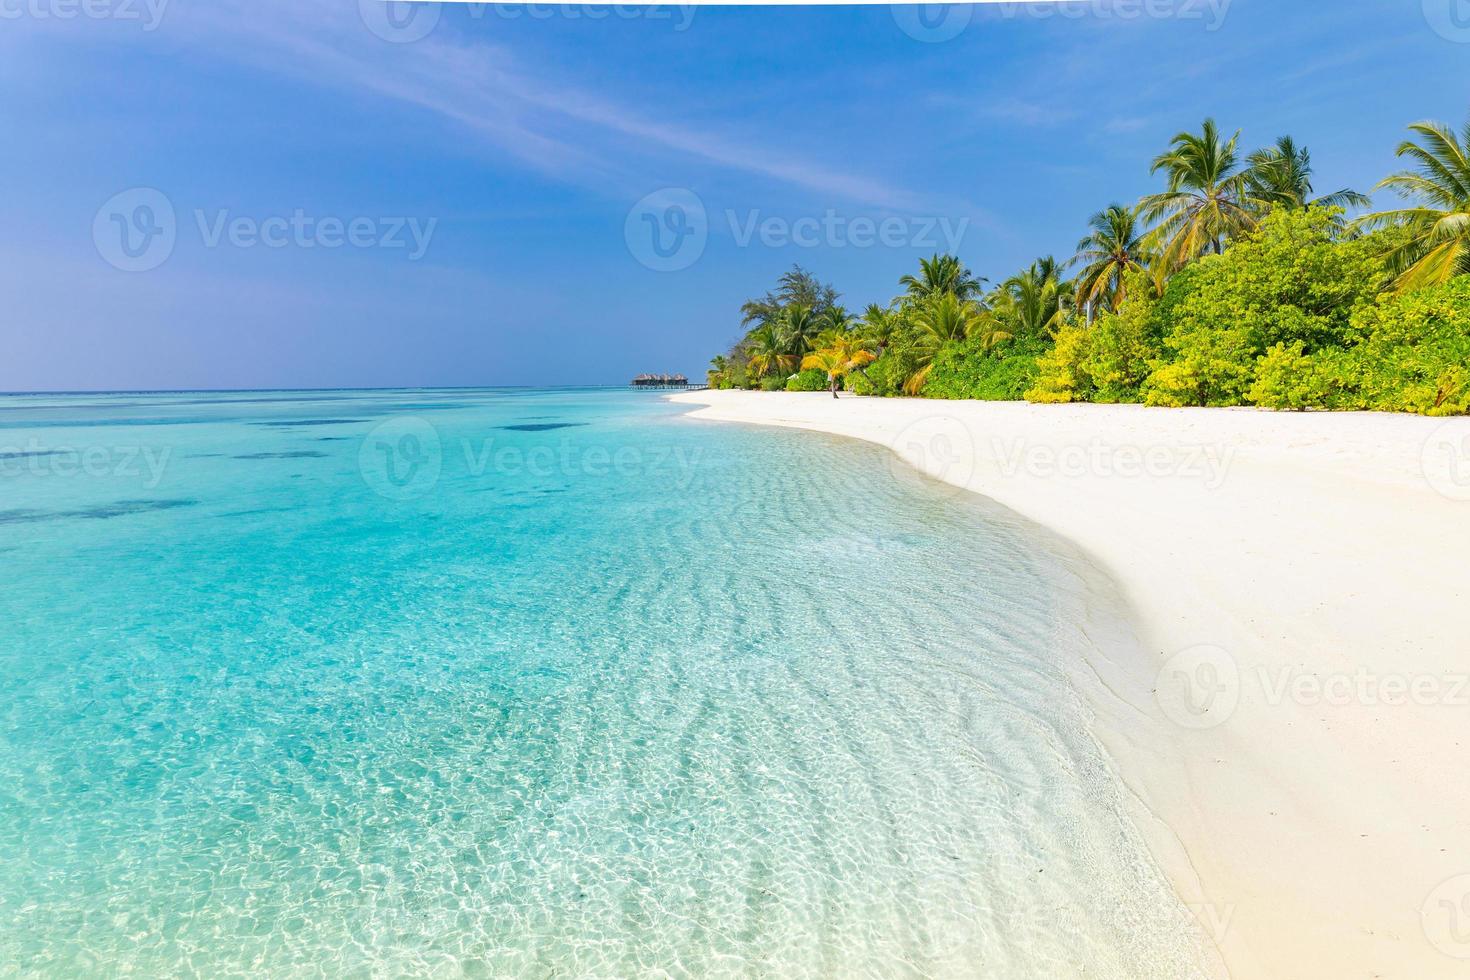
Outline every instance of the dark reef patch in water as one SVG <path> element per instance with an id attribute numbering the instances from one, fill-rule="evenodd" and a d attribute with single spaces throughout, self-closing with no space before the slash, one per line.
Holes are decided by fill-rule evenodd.
<path id="1" fill-rule="evenodd" d="M 562 422 L 553 422 L 551 423 L 537 423 L 515 424 L 497 427 L 502 430 L 533 432 L 546 431 L 564 428 L 584 426 L 588 423 Z"/>
<path id="2" fill-rule="evenodd" d="M 225 418 L 191 417 L 179 418 L 123 418 L 101 419 L 52 419 L 6 420 L 5 427 L 18 429 L 41 428 L 82 428 L 210 424 L 232 420 Z"/>
<path id="3" fill-rule="evenodd" d="M 362 423 L 368 420 L 357 418 L 317 418 L 315 419 L 285 420 L 274 420 L 253 422 L 249 424 L 260 426 L 282 428 L 293 427 L 316 426 L 352 424 Z"/>
<path id="4" fill-rule="evenodd" d="M 0 511 L 0 525 L 34 523 L 53 520 L 77 519 L 103 520 L 118 517 L 197 505 L 198 501 L 190 499 L 123 500 L 110 504 L 74 510 L 49 511 L 30 508 L 15 509 Z"/>
<path id="5" fill-rule="evenodd" d="M 0 461 L 45 457 L 63 454 L 75 454 L 75 450 L 48 449 L 50 450 L 16 451 L 0 452 Z"/>
<path id="6" fill-rule="evenodd" d="M 236 455 L 231 458 L 242 460 L 295 459 L 312 458 L 326 458 L 328 454 L 310 450 L 297 450 L 299 451 L 261 452 Z"/>
<path id="7" fill-rule="evenodd" d="M 219 518 L 234 518 L 294 512 L 295 508 L 289 507 L 267 507 L 260 508 L 225 512 L 218 514 Z"/>

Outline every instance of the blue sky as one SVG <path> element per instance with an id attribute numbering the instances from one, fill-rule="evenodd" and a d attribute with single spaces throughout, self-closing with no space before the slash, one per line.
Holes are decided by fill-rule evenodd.
<path id="1" fill-rule="evenodd" d="M 739 330 L 737 306 L 797 262 L 835 283 L 851 308 L 892 297 L 899 277 L 952 238 L 977 274 L 999 279 L 1041 254 L 1069 255 L 1092 212 L 1157 188 L 1147 165 L 1174 133 L 1213 115 L 1252 148 L 1289 133 L 1312 148 L 1320 191 L 1369 187 L 1392 168 L 1405 123 L 1425 117 L 1461 123 L 1470 111 L 1470 2 L 1460 0 L 1096 0 L 1071 9 L 979 6 L 924 20 L 887 6 L 778 8 L 434 7 L 438 22 L 403 20 L 398 34 L 367 0 L 96 0 L 90 16 L 73 0 L 5 0 L 0 28 L 0 176 L 5 184 L 0 260 L 0 390 L 616 383 L 644 370 L 697 373 Z M 173 210 L 171 249 L 142 253 L 146 271 L 117 269 L 119 238 L 163 227 L 134 188 L 155 189 Z M 674 204 L 693 237 L 667 261 L 649 250 L 650 236 Z M 1123 17 L 1148 5 L 1165 16 Z"/>

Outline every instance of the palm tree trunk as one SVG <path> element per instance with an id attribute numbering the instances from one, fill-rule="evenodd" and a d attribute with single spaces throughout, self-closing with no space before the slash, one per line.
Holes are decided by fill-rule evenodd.
<path id="1" fill-rule="evenodd" d="M 829 387 L 833 398 L 838 400 L 838 377 L 834 375 L 829 375 Z"/>

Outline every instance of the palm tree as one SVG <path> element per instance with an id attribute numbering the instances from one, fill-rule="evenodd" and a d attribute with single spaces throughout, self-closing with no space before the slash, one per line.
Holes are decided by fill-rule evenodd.
<path id="1" fill-rule="evenodd" d="M 707 382 L 711 388 L 718 387 L 725 377 L 730 365 L 728 357 L 724 355 L 718 355 L 710 360 L 710 367 L 707 373 Z"/>
<path id="2" fill-rule="evenodd" d="M 1298 147 L 1289 135 L 1278 139 L 1274 146 L 1257 151 L 1248 158 L 1249 166 L 1245 173 L 1247 194 L 1250 199 L 1265 207 L 1277 206 L 1298 209 L 1308 207 L 1360 208 L 1370 206 L 1372 201 L 1366 196 L 1347 188 L 1319 197 L 1313 197 L 1311 154 L 1306 147 Z"/>
<path id="3" fill-rule="evenodd" d="M 1247 233 L 1255 226 L 1247 195 L 1245 175 L 1241 171 L 1237 147 L 1239 131 L 1227 141 L 1223 140 L 1213 119 L 1205 119 L 1201 134 L 1181 133 L 1173 137 L 1171 149 L 1154 160 L 1152 173 L 1165 172 L 1169 188 L 1163 193 L 1148 195 L 1140 203 L 1139 212 L 1147 222 L 1159 222 L 1150 235 L 1150 245 L 1158 249 L 1167 268 L 1176 269 L 1202 254 L 1222 252 L 1226 240 Z"/>
<path id="4" fill-rule="evenodd" d="M 860 332 L 876 346 L 880 355 L 891 343 L 894 336 L 902 326 L 903 320 L 902 314 L 891 306 L 884 307 L 871 303 L 865 310 L 860 320 Z"/>
<path id="5" fill-rule="evenodd" d="M 796 303 L 786 307 L 779 321 L 779 336 L 782 340 L 785 350 L 798 360 L 811 349 L 811 340 L 824 326 L 823 317 L 807 305 Z"/>
<path id="6" fill-rule="evenodd" d="M 1404 236 L 1394 241 L 1387 253 L 1389 268 L 1395 274 L 1398 291 L 1407 291 L 1448 281 L 1458 275 L 1470 274 L 1470 122 L 1460 135 L 1443 123 L 1419 122 L 1409 127 L 1420 139 L 1403 141 L 1396 154 L 1417 161 L 1416 169 L 1389 175 L 1375 189 L 1391 189 L 1416 206 L 1368 215 L 1353 223 L 1354 229 L 1398 228 Z"/>
<path id="7" fill-rule="evenodd" d="M 1055 333 L 1065 318 L 1067 304 L 1071 297 L 1069 285 L 1061 281 L 1055 260 L 1048 257 L 1039 260 L 1022 272 L 1006 280 L 996 292 L 991 302 L 993 319 L 1012 336 L 1037 335 Z"/>
<path id="8" fill-rule="evenodd" d="M 1115 203 L 1104 211 L 1094 214 L 1089 220 L 1090 233 L 1078 243 L 1075 255 L 1069 265 L 1084 265 L 1077 281 L 1077 300 L 1086 306 L 1089 323 L 1095 306 L 1102 305 L 1115 311 L 1126 297 L 1125 273 L 1146 266 L 1151 258 L 1138 224 L 1136 211 Z"/>
<path id="9" fill-rule="evenodd" d="M 804 358 L 801 364 L 803 370 L 820 369 L 827 373 L 830 392 L 835 400 L 841 378 L 852 371 L 870 364 L 877 358 L 866 347 L 861 339 L 849 332 L 844 332 L 827 335 L 828 343 Z"/>
<path id="10" fill-rule="evenodd" d="M 777 330 L 774 324 L 766 324 L 757 327 L 748 335 L 749 351 L 748 367 L 758 378 L 763 377 L 774 371 L 791 371 L 798 361 L 798 356 L 790 354 L 784 338 Z"/>
<path id="11" fill-rule="evenodd" d="M 932 370 L 935 356 L 945 345 L 968 338 L 972 332 L 982 327 L 982 310 L 973 302 L 961 300 L 954 293 L 944 292 L 932 297 L 916 310 L 912 321 L 917 331 L 913 349 L 919 368 L 906 382 L 904 388 L 909 394 L 916 395 L 922 390 Z"/>
<path id="12" fill-rule="evenodd" d="M 950 294 L 962 301 L 977 297 L 983 287 L 983 280 L 976 277 L 953 255 L 936 255 L 929 259 L 920 259 L 920 276 L 905 275 L 900 280 L 900 285 L 905 288 L 907 297 L 916 301 L 923 301 L 941 294 Z"/>
<path id="13" fill-rule="evenodd" d="M 818 318 L 824 330 L 843 332 L 850 330 L 852 326 L 852 319 L 845 308 L 839 305 L 833 305 L 824 310 Z"/>

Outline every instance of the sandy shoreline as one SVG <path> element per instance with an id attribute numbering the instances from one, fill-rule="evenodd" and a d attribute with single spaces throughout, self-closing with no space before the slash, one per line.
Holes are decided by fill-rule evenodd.
<path id="1" fill-rule="evenodd" d="M 1071 539 L 1116 580 L 1139 616 L 1144 649 L 1118 659 L 1102 652 L 1076 676 L 1096 712 L 1095 729 L 1139 803 L 1136 819 L 1178 891 L 1213 936 L 1235 978 L 1429 978 L 1470 977 L 1470 632 L 1470 422 L 1381 415 L 1276 414 L 1237 410 L 1153 410 L 1132 406 L 1064 406 L 844 398 L 816 394 L 704 392 L 673 395 L 699 418 L 806 428 L 880 443 L 928 474 L 985 495 Z"/>

